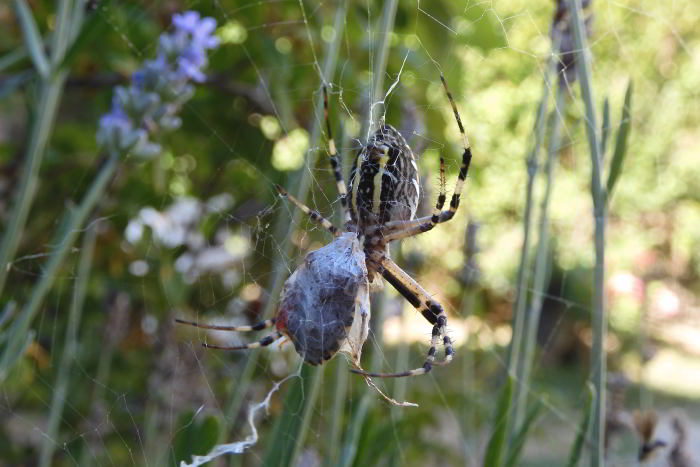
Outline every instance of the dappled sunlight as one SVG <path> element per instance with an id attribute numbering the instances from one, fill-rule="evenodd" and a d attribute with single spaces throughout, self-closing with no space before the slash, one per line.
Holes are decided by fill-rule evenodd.
<path id="1" fill-rule="evenodd" d="M 510 325 L 491 326 L 480 317 L 472 316 L 465 318 L 450 316 L 448 320 L 448 333 L 456 347 L 462 347 L 462 351 L 475 351 L 494 350 L 494 347 L 506 347 L 511 340 L 511 330 Z M 385 344 L 394 346 L 405 344 L 425 344 L 429 342 L 430 326 L 424 318 L 411 307 L 405 307 L 401 316 L 392 316 L 384 320 L 382 332 Z"/>
<path id="2" fill-rule="evenodd" d="M 657 391 L 696 399 L 700 399 L 700 355 L 691 355 L 675 349 L 667 347 L 659 351 L 645 366 L 643 374 L 645 384 Z"/>

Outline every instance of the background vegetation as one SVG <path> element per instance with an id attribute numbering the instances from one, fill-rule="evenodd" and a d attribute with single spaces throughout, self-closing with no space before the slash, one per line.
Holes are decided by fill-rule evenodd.
<path id="1" fill-rule="evenodd" d="M 72 231 L 77 240 L 52 276 L 17 361 L 2 367 L 0 387 L 0 465 L 174 465 L 219 443 L 248 437 L 247 407 L 263 400 L 278 380 L 292 374 L 257 417 L 258 443 L 229 462 L 240 465 L 481 465 L 500 465 L 524 443 L 519 465 L 566 465 L 577 436 L 583 433 L 583 456 L 588 458 L 594 441 L 579 422 L 585 420 L 591 370 L 594 249 L 594 223 L 586 111 L 571 64 L 550 70 L 553 2 L 386 2 L 220 1 L 96 2 L 38 0 L 0 5 L 0 225 L 7 236 L 28 157 L 40 153 L 35 193 L 0 295 L 0 344 L 5 359 L 15 327 L 62 245 L 58 240 L 106 163 L 95 140 L 99 117 L 110 110 L 113 90 L 156 53 L 159 33 L 171 29 L 171 14 L 189 9 L 216 18 L 221 45 L 210 54 L 208 77 L 181 111 L 182 127 L 161 137 L 162 154 L 152 160 L 123 157 L 87 219 Z M 657 461 L 664 463 L 676 436 L 667 421 L 680 416 L 690 436 L 687 447 L 698 446 L 700 359 L 697 289 L 700 285 L 699 176 L 700 5 L 693 1 L 667 3 L 600 0 L 589 5 L 591 74 L 598 128 L 605 125 L 603 100 L 608 99 L 610 136 L 603 166 L 606 181 L 621 120 L 630 124 L 623 169 L 608 202 L 604 291 L 610 332 L 605 339 L 608 370 L 626 381 L 610 394 L 608 415 L 655 408 L 660 419 L 656 436 L 670 444 Z M 328 164 L 320 101 L 322 80 L 330 85 L 331 122 L 346 168 L 366 137 L 370 108 L 400 76 L 397 86 L 375 113 L 402 130 L 419 157 L 426 213 L 437 194 L 439 154 L 446 158 L 450 190 L 459 167 L 460 137 L 439 81 L 444 71 L 464 121 L 475 154 L 461 209 L 454 220 L 393 250 L 397 261 L 445 304 L 458 355 L 452 364 L 419 378 L 376 381 L 387 396 L 420 404 L 418 408 L 392 407 L 338 358 L 318 370 L 302 366 L 291 345 L 252 353 L 226 353 L 201 348 L 199 342 L 233 343 L 249 338 L 175 327 L 174 317 L 242 324 L 273 314 L 281 282 L 306 254 L 330 239 L 276 196 L 274 184 L 284 185 L 337 223 L 339 201 Z M 422 365 L 430 327 L 390 288 L 374 299 L 372 333 L 364 348 L 364 367 L 393 372 Z M 526 311 L 541 300 L 541 318 L 526 341 L 534 344 L 531 378 L 509 366 L 514 304 L 519 290 Z M 634 462 L 640 439 L 628 430 L 612 441 L 606 456 L 613 465 Z M 554 158 L 542 269 L 536 270 L 541 204 L 546 189 L 548 152 Z M 530 239 L 523 246 L 528 167 L 533 183 Z M 635 84 L 628 119 L 622 115 L 629 80 Z M 498 402 L 523 389 L 521 406 Z M 34 19 L 39 40 L 32 43 L 27 18 Z M 522 251 L 525 257 L 521 288 L 518 272 Z M 521 426 L 529 428 L 527 439 L 517 436 Z M 541 108 L 543 84 L 549 95 Z"/>

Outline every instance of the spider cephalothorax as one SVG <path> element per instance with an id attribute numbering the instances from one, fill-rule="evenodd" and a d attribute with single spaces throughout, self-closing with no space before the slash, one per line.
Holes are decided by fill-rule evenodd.
<path id="1" fill-rule="evenodd" d="M 382 124 L 358 153 L 351 172 L 349 190 L 344 181 L 328 117 L 328 95 L 324 86 L 324 104 L 330 160 L 340 197 L 345 224 L 342 233 L 329 221 L 278 186 L 278 191 L 335 237 L 331 243 L 307 255 L 302 263 L 285 283 L 276 317 L 251 326 L 210 326 L 182 320 L 178 322 L 211 329 L 249 331 L 276 326 L 276 333 L 251 344 L 235 347 L 205 346 L 233 350 L 266 346 L 278 340 L 289 338 L 307 363 L 320 364 L 341 351 L 350 357 L 355 367 L 352 371 L 366 376 L 389 377 L 413 376 L 429 372 L 435 364 L 448 364 L 453 358 L 452 343 L 446 331 L 446 315 L 442 306 L 388 256 L 387 246 L 390 242 L 417 235 L 453 218 L 457 210 L 471 159 L 471 150 L 458 111 L 442 74 L 441 80 L 450 103 L 462 137 L 464 150 L 459 173 L 448 209 L 443 210 L 446 199 L 445 187 L 444 160 L 440 157 L 440 192 L 432 215 L 415 219 L 419 195 L 419 176 L 414 155 L 402 135 L 390 125 Z M 369 291 L 383 277 L 433 325 L 431 343 L 427 357 L 422 367 L 398 373 L 368 373 L 359 369 L 361 348 L 368 335 L 369 309 Z M 435 362 L 436 349 L 442 340 L 446 358 L 441 362 Z"/>

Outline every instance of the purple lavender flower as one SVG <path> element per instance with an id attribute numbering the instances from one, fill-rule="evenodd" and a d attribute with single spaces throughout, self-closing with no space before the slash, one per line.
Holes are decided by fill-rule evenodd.
<path id="1" fill-rule="evenodd" d="M 113 97 L 112 108 L 109 113 L 103 115 L 99 121 L 99 126 L 97 134 L 97 140 L 100 145 L 115 149 L 121 149 L 126 141 L 133 132 L 133 126 L 131 121 L 121 106 L 119 100 L 116 95 Z"/>
<path id="2" fill-rule="evenodd" d="M 207 65 L 207 50 L 217 47 L 219 43 L 218 38 L 212 35 L 216 26 L 215 20 L 209 17 L 201 18 L 198 12 L 190 11 L 180 14 L 173 15 L 173 23 L 176 29 L 170 39 L 175 43 L 184 44 L 177 59 L 178 71 L 184 76 L 197 82 L 202 82 L 206 79 L 201 69 Z"/>
<path id="3" fill-rule="evenodd" d="M 123 132 L 130 131 L 132 127 L 131 122 L 117 100 L 115 95 L 114 98 L 113 96 L 112 110 L 100 118 L 98 134 L 105 133 L 107 134 L 116 131 Z"/>
<path id="4" fill-rule="evenodd" d="M 109 150 L 124 154 L 128 152 L 141 157 L 152 157 L 160 153 L 160 146 L 148 141 L 148 134 L 160 130 L 172 130 L 179 127 L 180 120 L 176 115 L 183 103 L 191 97 L 194 91 L 190 81 L 203 82 L 206 78 L 203 70 L 208 64 L 207 51 L 218 46 L 219 41 L 213 34 L 217 25 L 213 18 L 202 18 L 195 10 L 173 15 L 174 32 L 161 34 L 155 59 L 145 61 L 141 69 L 133 73 L 130 86 L 115 88 L 112 110 L 101 118 L 97 135 L 98 143 Z"/>
<path id="5" fill-rule="evenodd" d="M 216 27 L 216 23 L 214 19 L 209 17 L 201 18 L 198 12 L 192 11 L 188 11 L 182 14 L 177 14 L 173 15 L 173 23 L 176 28 L 176 34 L 190 34 L 193 46 L 198 47 L 204 50 L 216 48 L 219 44 L 218 38 L 212 35 Z"/>

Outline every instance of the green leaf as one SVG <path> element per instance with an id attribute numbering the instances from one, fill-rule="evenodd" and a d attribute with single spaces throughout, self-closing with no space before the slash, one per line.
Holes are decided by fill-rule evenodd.
<path id="1" fill-rule="evenodd" d="M 513 440 L 508 457 L 505 463 L 506 466 L 510 467 L 514 467 L 518 465 L 518 461 L 528 435 L 530 429 L 539 416 L 542 408 L 543 404 L 541 399 L 537 399 L 528 412 L 522 425 Z"/>
<path id="2" fill-rule="evenodd" d="M 487 447 L 484 464 L 484 467 L 500 467 L 502 463 L 503 454 L 507 447 L 505 442 L 506 438 L 506 433 L 511 406 L 514 382 L 513 377 L 509 375 L 506 383 L 503 388 L 499 401 L 493 431 Z"/>
<path id="3" fill-rule="evenodd" d="M 621 174 L 623 162 L 626 153 L 628 136 L 629 132 L 631 119 L 630 117 L 631 111 L 632 81 L 630 80 L 628 84 L 625 96 L 621 119 L 616 138 L 616 142 L 607 182 L 607 193 L 609 198 L 618 179 Z"/>
<path id="4" fill-rule="evenodd" d="M 609 101 L 607 97 L 604 99 L 603 110 L 603 121 L 601 129 L 601 143 L 600 156 L 603 161 L 605 157 L 610 130 L 610 120 Z"/>
<path id="5" fill-rule="evenodd" d="M 351 447 L 357 452 L 350 465 L 359 467 L 370 465 L 403 465 L 400 458 L 411 458 L 412 452 L 427 452 L 435 447 L 429 441 L 421 439 L 420 432 L 422 428 L 436 422 L 429 410 L 424 411 L 402 408 L 404 412 L 399 419 L 386 415 L 386 405 L 372 412 L 373 403 L 369 403 L 370 411 L 358 429 L 357 437 L 348 440 L 347 447 Z M 377 395 L 369 390 L 365 396 L 372 401 L 376 400 Z M 401 443 L 400 440 L 411 440 L 410 446 Z M 449 463 L 448 459 L 443 457 L 442 462 Z M 347 464 L 332 464 L 342 466 Z"/>
<path id="6" fill-rule="evenodd" d="M 359 406 L 354 412 L 350 425 L 347 430 L 347 437 L 345 439 L 340 461 L 338 465 L 345 467 L 353 465 L 358 449 L 359 439 L 362 433 L 362 429 L 367 419 L 367 413 L 370 407 L 372 400 L 372 395 L 365 393 L 360 401 Z"/>
<path id="7" fill-rule="evenodd" d="M 218 437 L 219 429 L 219 424 L 217 418 L 211 415 L 204 418 L 197 418 L 193 411 L 182 413 L 178 419 L 176 433 L 172 444 L 173 448 L 172 454 L 173 460 L 170 465 L 179 465 L 180 461 L 190 461 L 193 455 L 204 455 L 210 451 L 215 445 Z"/>
<path id="8" fill-rule="evenodd" d="M 25 0 L 15 0 L 14 5 L 24 37 L 25 43 L 35 67 L 40 76 L 44 78 L 48 78 L 50 71 L 48 60 L 44 52 L 42 40 L 37 25 Z"/>
<path id="9" fill-rule="evenodd" d="M 568 467 L 575 467 L 578 463 L 581 455 L 584 442 L 590 422 L 593 416 L 593 402 L 595 398 L 595 389 L 592 383 L 588 381 L 587 388 L 586 399 L 583 414 L 576 437 L 569 456 Z"/>
<path id="10" fill-rule="evenodd" d="M 294 380 L 294 384 L 289 390 L 284 401 L 284 412 L 280 415 L 275 423 L 272 435 L 267 441 L 267 447 L 262 465 L 277 466 L 283 466 L 294 465 L 294 459 L 297 455 L 303 443 L 319 390 L 324 366 L 312 366 L 304 364 L 301 370 L 301 377 Z"/>

